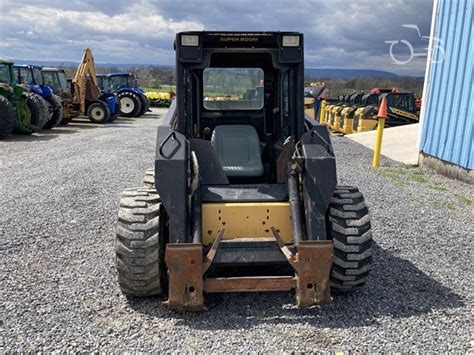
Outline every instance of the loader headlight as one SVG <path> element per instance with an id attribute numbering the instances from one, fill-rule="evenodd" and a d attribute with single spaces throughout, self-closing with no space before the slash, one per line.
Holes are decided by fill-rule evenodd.
<path id="1" fill-rule="evenodd" d="M 282 39 L 282 46 L 285 47 L 299 47 L 300 43 L 300 37 L 298 36 L 292 36 L 285 35 Z"/>
<path id="2" fill-rule="evenodd" d="M 190 46 L 197 47 L 199 44 L 199 37 L 196 35 L 182 35 L 181 38 L 181 45 L 184 46 Z"/>

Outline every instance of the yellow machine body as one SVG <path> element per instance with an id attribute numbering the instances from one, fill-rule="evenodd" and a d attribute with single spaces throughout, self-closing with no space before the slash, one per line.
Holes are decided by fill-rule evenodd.
<path id="1" fill-rule="evenodd" d="M 351 117 L 350 119 L 348 114 L 351 108 L 352 107 L 344 107 L 341 112 L 340 114 L 339 123 L 337 131 L 345 134 L 352 133 L 352 119 Z M 350 130 L 347 125 L 349 120 L 350 124 Z"/>
<path id="2" fill-rule="evenodd" d="M 306 97 L 304 99 L 304 109 L 305 115 L 313 119 L 317 119 L 314 116 L 314 98 L 310 98 Z"/>
<path id="3" fill-rule="evenodd" d="M 204 246 L 212 243 L 221 228 L 226 228 L 222 239 L 251 238 L 269 238 L 274 239 L 271 229 L 272 225 L 278 230 L 282 240 L 286 243 L 290 243 L 292 239 L 291 222 L 291 215 L 289 202 L 244 202 L 240 203 L 202 203 L 202 238 Z"/>
<path id="4" fill-rule="evenodd" d="M 342 111 L 347 107 L 345 106 L 336 106 L 336 107 L 334 110 L 334 117 L 331 128 L 335 131 L 338 132 L 339 132 L 340 128 L 340 123 L 341 115 Z"/>
<path id="5" fill-rule="evenodd" d="M 368 118 L 361 115 L 361 116 L 359 119 L 357 130 L 357 132 L 363 132 L 373 130 L 377 128 L 377 118 Z"/>

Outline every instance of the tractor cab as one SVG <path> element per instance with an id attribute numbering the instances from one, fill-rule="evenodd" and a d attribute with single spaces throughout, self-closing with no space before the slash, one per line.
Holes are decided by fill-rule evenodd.
<path id="1" fill-rule="evenodd" d="M 96 74 L 97 82 L 98 85 L 102 92 L 107 93 L 109 93 L 113 91 L 112 89 L 112 85 L 110 77 L 106 74 Z"/>
<path id="2" fill-rule="evenodd" d="M 41 71 L 42 67 L 33 65 L 14 65 L 15 76 L 18 83 L 28 85 L 31 91 L 37 94 L 46 99 L 53 94 L 53 88 L 45 84 Z"/>
<path id="3" fill-rule="evenodd" d="M 110 86 L 112 90 L 116 90 L 124 88 L 137 88 L 137 81 L 135 77 L 130 73 L 112 73 L 107 75 L 107 76 L 110 80 Z"/>
<path id="4" fill-rule="evenodd" d="M 69 88 L 66 76 L 64 69 L 56 68 L 42 68 L 41 71 L 43 78 L 44 84 L 52 88 L 58 95 L 62 96 L 66 93 L 70 93 L 70 88 Z"/>
<path id="5" fill-rule="evenodd" d="M 139 87 L 137 78 L 130 73 L 111 73 L 109 74 L 99 74 L 97 77 L 99 84 L 104 92 L 113 93 L 117 95 L 120 101 L 121 110 L 121 114 L 126 117 L 136 117 L 141 116 L 150 110 L 150 101 L 145 95 L 145 91 Z"/>

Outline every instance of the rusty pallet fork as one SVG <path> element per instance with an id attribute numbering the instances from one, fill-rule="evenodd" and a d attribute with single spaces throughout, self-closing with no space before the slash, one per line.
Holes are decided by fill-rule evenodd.
<path id="1" fill-rule="evenodd" d="M 296 303 L 298 307 L 307 307 L 320 304 L 326 304 L 331 301 L 329 283 L 329 278 L 332 265 L 333 253 L 333 246 L 331 241 L 302 241 L 296 244 L 297 251 L 295 254 L 284 244 L 276 229 L 272 225 L 271 230 L 280 249 L 295 272 L 295 276 L 267 276 L 206 278 L 205 274 L 211 265 L 225 231 L 225 228 L 220 230 L 211 248 L 204 258 L 202 244 L 168 244 L 166 251 L 166 263 L 168 268 L 169 282 L 169 290 L 167 303 L 170 308 L 178 310 L 204 310 L 204 300 L 203 293 L 240 292 L 289 291 L 296 288 Z"/>

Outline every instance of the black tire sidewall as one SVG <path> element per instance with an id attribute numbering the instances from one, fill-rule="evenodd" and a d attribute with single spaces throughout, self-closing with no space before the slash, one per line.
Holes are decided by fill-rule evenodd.
<path id="1" fill-rule="evenodd" d="M 105 102 L 98 101 L 91 104 L 89 106 L 87 110 L 87 115 L 90 121 L 94 123 L 102 124 L 108 122 L 110 115 L 109 109 L 108 108 Z M 92 111 L 96 108 L 101 108 L 104 112 L 104 116 L 105 117 L 100 120 L 95 119 L 92 114 Z"/>

